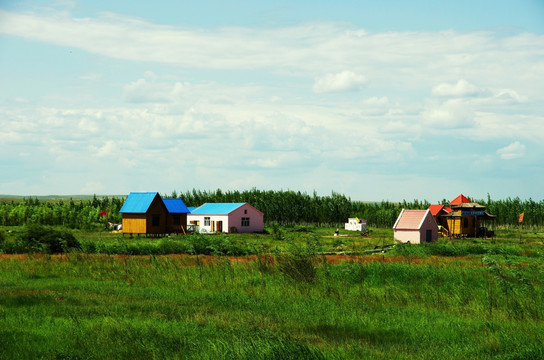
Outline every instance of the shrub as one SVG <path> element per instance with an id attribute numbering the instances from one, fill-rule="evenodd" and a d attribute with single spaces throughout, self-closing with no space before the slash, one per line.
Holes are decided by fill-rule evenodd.
<path id="1" fill-rule="evenodd" d="M 300 246 L 290 242 L 289 252 L 285 253 L 281 253 L 277 255 L 277 259 L 278 269 L 286 275 L 292 278 L 293 280 L 301 282 L 312 282 L 316 279 L 317 269 L 317 259 L 316 244 L 310 242 L 305 246 Z"/>
<path id="2" fill-rule="evenodd" d="M 270 225 L 272 229 L 272 234 L 274 239 L 277 240 L 284 240 L 285 238 L 284 232 L 280 225 L 277 222 L 273 221 L 275 222 L 271 222 Z"/>
<path id="3" fill-rule="evenodd" d="M 25 226 L 18 238 L 17 244 L 20 251 L 25 252 L 39 252 L 52 254 L 55 253 L 63 253 L 72 249 L 80 249 L 81 247 L 79 242 L 70 232 L 63 230 L 58 230 L 40 225 L 33 224 Z"/>

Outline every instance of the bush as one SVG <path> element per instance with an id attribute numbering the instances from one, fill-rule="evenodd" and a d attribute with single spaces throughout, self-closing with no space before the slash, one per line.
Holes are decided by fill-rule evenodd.
<path id="1" fill-rule="evenodd" d="M 317 244 L 309 242 L 306 246 L 300 246 L 290 242 L 290 247 L 289 252 L 277 254 L 277 259 L 278 269 L 283 273 L 298 282 L 314 282 L 317 274 Z"/>
<path id="2" fill-rule="evenodd" d="M 79 242 L 70 232 L 63 230 L 58 230 L 40 225 L 27 225 L 19 236 L 17 243 L 19 250 L 23 252 L 38 252 L 51 254 L 68 252 L 71 249 L 80 249 L 81 247 Z"/>
<path id="3" fill-rule="evenodd" d="M 232 239 L 227 235 L 206 235 L 197 234 L 189 236 L 189 244 L 190 252 L 194 254 L 209 255 L 243 256 L 257 253 L 256 249 L 248 245 Z"/>

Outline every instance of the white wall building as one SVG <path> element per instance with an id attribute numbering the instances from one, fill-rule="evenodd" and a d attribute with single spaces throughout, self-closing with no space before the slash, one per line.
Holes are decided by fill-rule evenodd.
<path id="1" fill-rule="evenodd" d="M 367 221 L 364 219 L 353 218 L 349 218 L 347 223 L 345 223 L 345 230 L 356 231 L 366 231 L 367 229 Z"/>
<path id="2" fill-rule="evenodd" d="M 209 232 L 239 233 L 252 232 L 262 232 L 264 229 L 264 217 L 263 213 L 247 203 L 207 203 L 194 209 L 187 216 L 187 222 L 188 226 L 195 226 L 197 231 L 202 233 Z"/>

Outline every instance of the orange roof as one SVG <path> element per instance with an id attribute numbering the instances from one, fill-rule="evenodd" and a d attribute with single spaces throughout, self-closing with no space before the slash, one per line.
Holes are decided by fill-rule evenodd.
<path id="1" fill-rule="evenodd" d="M 394 226 L 394 229 L 419 229 L 426 215 L 428 210 L 408 210 L 404 209 L 399 216 Z"/>
<path id="2" fill-rule="evenodd" d="M 428 208 L 428 210 L 430 210 L 432 215 L 435 216 L 438 214 L 442 211 L 443 211 L 446 213 L 451 213 L 451 207 L 447 207 L 441 204 L 437 204 L 435 205 L 430 205 Z"/>
<path id="3" fill-rule="evenodd" d="M 437 205 L 430 205 L 428 208 L 428 210 L 430 210 L 432 215 L 435 216 L 444 208 L 444 205 L 439 204 Z"/>
<path id="4" fill-rule="evenodd" d="M 449 203 L 451 205 L 458 205 L 462 203 L 470 203 L 470 200 L 467 198 L 462 194 L 461 194 Z"/>

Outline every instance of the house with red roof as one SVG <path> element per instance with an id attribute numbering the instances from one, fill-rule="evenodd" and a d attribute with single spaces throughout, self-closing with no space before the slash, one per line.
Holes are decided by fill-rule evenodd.
<path id="1" fill-rule="evenodd" d="M 417 244 L 437 241 L 438 237 L 438 227 L 430 210 L 413 210 L 403 209 L 399 215 L 393 227 L 394 231 L 394 239 L 399 242 Z"/>
<path id="2" fill-rule="evenodd" d="M 493 236 L 493 232 L 482 226 L 483 222 L 487 220 L 493 220 L 496 216 L 486 213 L 486 207 L 472 201 L 461 193 L 456 198 L 449 202 L 449 207 L 442 205 L 430 205 L 428 209 L 434 217 L 439 227 L 439 231 L 443 236 L 464 237 Z"/>
<path id="3" fill-rule="evenodd" d="M 430 205 L 428 208 L 435 220 L 439 228 L 439 233 L 445 236 L 448 236 L 448 225 L 445 216 L 451 213 L 451 207 L 447 207 L 441 204 L 434 205 Z"/>

